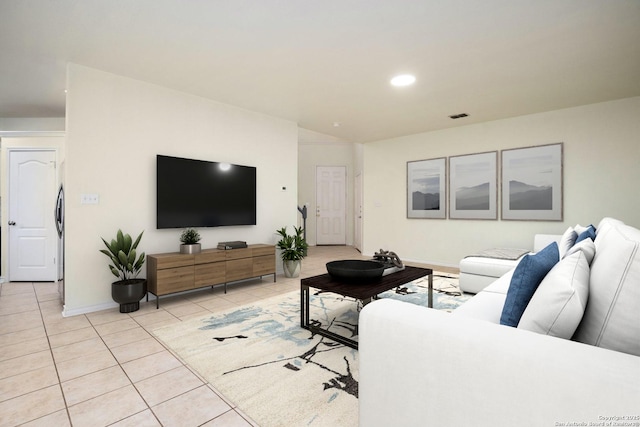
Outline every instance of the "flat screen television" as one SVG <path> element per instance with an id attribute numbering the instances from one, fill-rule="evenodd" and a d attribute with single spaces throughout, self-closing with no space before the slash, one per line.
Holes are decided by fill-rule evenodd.
<path id="1" fill-rule="evenodd" d="M 256 225 L 256 167 L 157 155 L 157 228 L 215 227 L 222 226 Z"/>

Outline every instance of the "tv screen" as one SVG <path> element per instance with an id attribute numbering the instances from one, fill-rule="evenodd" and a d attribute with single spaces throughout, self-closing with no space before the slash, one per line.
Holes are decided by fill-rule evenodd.
<path id="1" fill-rule="evenodd" d="M 214 227 L 256 224 L 256 168 L 254 167 L 157 155 L 157 228 Z"/>

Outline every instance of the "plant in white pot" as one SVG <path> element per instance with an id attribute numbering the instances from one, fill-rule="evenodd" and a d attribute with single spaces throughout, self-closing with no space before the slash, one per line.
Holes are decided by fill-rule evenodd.
<path id="1" fill-rule="evenodd" d="M 103 249 L 99 251 L 106 255 L 112 263 L 109 264 L 110 272 L 120 280 L 112 283 L 112 297 L 114 301 L 120 304 L 120 313 L 126 313 L 133 312 L 139 310 L 139 302 L 147 293 L 146 279 L 141 279 L 137 278 L 140 271 L 145 260 L 145 254 L 143 251 L 138 257 L 136 250 L 140 242 L 143 232 L 133 241 L 130 235 L 118 230 L 116 237 L 109 243 L 103 238 L 101 238 L 108 250 Z"/>
<path id="2" fill-rule="evenodd" d="M 197 230 L 190 228 L 186 228 L 182 233 L 180 238 L 181 244 L 180 249 L 180 253 L 187 254 L 193 254 L 201 252 L 201 244 L 197 242 L 199 242 L 201 238 Z"/>
<path id="3" fill-rule="evenodd" d="M 281 236 L 281 238 L 276 245 L 281 252 L 281 257 L 283 261 L 283 268 L 285 277 L 298 277 L 301 269 L 301 260 L 306 256 L 308 245 L 303 236 L 303 227 L 294 227 L 294 234 L 288 236 L 286 226 L 276 232 Z"/>

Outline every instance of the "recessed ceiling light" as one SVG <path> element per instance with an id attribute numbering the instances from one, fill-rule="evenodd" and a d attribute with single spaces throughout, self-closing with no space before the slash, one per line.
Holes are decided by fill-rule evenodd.
<path id="1" fill-rule="evenodd" d="M 409 74 L 405 74 L 403 75 L 399 75 L 392 78 L 390 82 L 393 86 L 400 87 L 412 85 L 416 80 L 415 76 Z"/>

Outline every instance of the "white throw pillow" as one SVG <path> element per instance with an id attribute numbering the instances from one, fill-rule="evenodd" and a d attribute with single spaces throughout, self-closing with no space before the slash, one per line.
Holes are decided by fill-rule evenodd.
<path id="1" fill-rule="evenodd" d="M 558 244 L 559 250 L 560 259 L 563 259 L 571 247 L 574 246 L 576 240 L 578 236 L 576 232 L 573 227 L 568 227 L 566 231 L 563 234 Z"/>
<path id="2" fill-rule="evenodd" d="M 588 227 L 582 226 L 580 224 L 576 224 L 574 227 L 575 232 L 576 230 L 577 235 L 579 235 L 588 229 Z"/>
<path id="3" fill-rule="evenodd" d="M 596 248 L 594 241 L 590 239 L 585 239 L 571 247 L 565 255 L 565 257 L 573 254 L 580 251 L 584 254 L 588 264 L 591 265 L 592 262 L 595 256 Z"/>
<path id="4" fill-rule="evenodd" d="M 547 335 L 568 339 L 572 337 L 582 318 L 587 303 L 589 288 L 589 277 L 590 271 L 588 262 L 582 250 L 567 256 L 553 267 L 540 284 L 524 312 L 518 325 L 519 328 Z"/>

